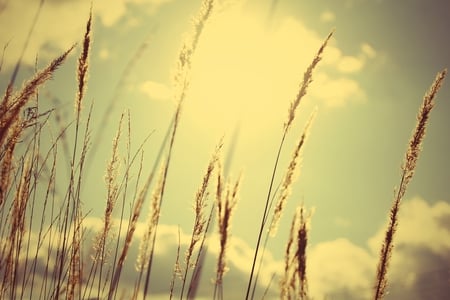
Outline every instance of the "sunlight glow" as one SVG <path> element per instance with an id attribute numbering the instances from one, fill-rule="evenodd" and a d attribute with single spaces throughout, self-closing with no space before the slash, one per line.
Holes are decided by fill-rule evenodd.
<path id="1" fill-rule="evenodd" d="M 264 26 L 264 19 L 255 15 L 250 15 L 237 11 L 231 11 L 218 16 L 207 28 L 197 51 L 194 63 L 190 95 L 191 101 L 188 109 L 190 116 L 200 127 L 204 126 L 218 134 L 223 134 L 229 132 L 239 125 L 248 129 L 253 133 L 261 133 L 270 126 L 281 127 L 286 116 L 288 105 L 295 95 L 304 70 L 312 57 L 316 47 L 322 41 L 314 33 L 306 31 L 298 22 L 288 19 L 272 31 Z"/>

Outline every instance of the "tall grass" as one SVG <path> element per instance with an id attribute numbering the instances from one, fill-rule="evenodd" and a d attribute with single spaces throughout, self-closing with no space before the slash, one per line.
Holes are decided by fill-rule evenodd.
<path id="1" fill-rule="evenodd" d="M 93 102 L 89 107 L 86 117 L 82 118 L 84 100 L 87 88 L 92 37 L 92 7 L 89 15 L 77 67 L 73 121 L 61 125 L 58 110 L 41 111 L 39 104 L 39 89 L 47 82 L 75 49 L 74 45 L 39 71 L 18 91 L 14 91 L 12 83 L 7 86 L 0 104 L 0 275 L 0 299 L 116 299 L 120 293 L 123 271 L 126 264 L 136 263 L 137 270 L 134 287 L 128 297 L 145 299 L 151 295 L 153 281 L 151 275 L 161 213 L 164 209 L 164 194 L 169 185 L 168 175 L 183 108 L 190 81 L 190 74 L 194 55 L 204 29 L 213 14 L 216 4 L 214 0 L 204 0 L 193 24 L 192 33 L 183 43 L 179 53 L 174 78 L 177 106 L 165 137 L 161 143 L 150 173 L 145 178 L 142 173 L 144 161 L 143 142 L 134 154 L 131 150 L 131 126 L 130 115 L 122 114 L 116 135 L 113 139 L 111 157 L 106 166 L 105 181 L 106 185 L 105 206 L 101 227 L 94 235 L 94 241 L 88 241 L 89 234 L 86 230 L 86 215 L 83 209 L 82 187 L 90 182 L 85 181 L 86 160 L 91 149 L 91 119 Z M 171 280 L 167 286 L 171 297 L 195 299 L 204 260 L 205 246 L 211 235 L 212 220 L 217 219 L 218 252 L 212 298 L 228 299 L 224 283 L 228 269 L 227 252 L 232 234 L 232 218 L 239 196 L 241 177 L 234 181 L 223 174 L 222 155 L 223 142 L 220 140 L 209 162 L 199 188 L 193 199 L 193 229 L 183 258 L 181 235 L 179 230 L 178 248 Z M 270 176 L 260 224 L 251 224 L 258 231 L 251 268 L 248 272 L 248 281 L 245 299 L 257 298 L 256 289 L 270 235 L 275 234 L 300 166 L 301 152 L 309 134 L 309 129 L 316 113 L 312 113 L 293 151 L 290 162 L 277 189 L 276 182 L 285 141 L 293 126 L 299 106 L 312 82 L 313 72 L 324 54 L 325 49 L 332 36 L 332 31 L 325 39 L 304 74 L 297 93 L 290 105 L 286 121 L 282 124 L 281 139 Z M 401 201 L 413 176 L 435 97 L 446 75 L 445 70 L 438 74 L 420 108 L 418 120 L 406 152 L 399 186 L 396 190 L 384 241 L 381 248 L 374 290 L 374 299 L 383 299 L 388 282 L 387 272 L 393 249 Z M 284 270 L 272 278 L 279 278 L 279 290 L 281 299 L 308 299 L 307 252 L 310 216 L 301 205 L 294 214 L 285 252 Z M 146 228 L 142 238 L 137 262 L 131 262 L 127 259 L 144 206 L 148 200 L 149 210 Z M 51 143 L 47 150 L 41 146 L 44 133 L 53 117 L 60 128 L 56 135 L 45 134 Z M 61 147 L 69 169 L 69 179 L 63 184 L 56 181 L 61 172 L 60 155 Z M 121 164 L 120 145 L 126 135 L 126 157 Z M 113 231 L 115 211 L 120 215 L 117 236 Z M 131 168 L 137 168 L 136 183 L 132 185 L 130 172 Z M 131 211 L 127 221 L 125 215 L 127 204 Z M 68 131 L 73 131 L 73 140 L 67 140 Z M 38 265 L 38 258 L 43 258 L 45 265 Z M 12 73 L 11 83 L 15 80 L 16 72 Z M 214 200 L 209 204 L 211 193 Z"/>
<path id="2" fill-rule="evenodd" d="M 417 123 L 407 148 L 402 166 L 402 172 L 399 186 L 396 190 L 392 206 L 390 210 L 388 225 L 385 235 L 384 241 L 381 248 L 377 269 L 377 273 L 374 294 L 374 300 L 381 299 L 385 296 L 388 283 L 387 276 L 387 271 L 392 254 L 394 245 L 394 237 L 398 224 L 398 217 L 401 201 L 405 194 L 408 186 L 413 177 L 421 149 L 431 111 L 434 107 L 435 103 L 435 97 L 443 82 L 447 73 L 447 69 L 438 73 L 428 92 L 425 95 L 417 117 Z"/>

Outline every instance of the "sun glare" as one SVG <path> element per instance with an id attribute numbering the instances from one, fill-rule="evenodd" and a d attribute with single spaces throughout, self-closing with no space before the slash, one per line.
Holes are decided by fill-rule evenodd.
<path id="1" fill-rule="evenodd" d="M 208 128 L 208 134 L 228 134 L 238 126 L 252 135 L 264 132 L 270 126 L 281 127 L 286 117 L 288 105 L 294 96 L 308 59 L 313 56 L 314 46 L 319 43 L 320 39 L 311 34 L 304 32 L 299 24 L 291 20 L 287 20 L 275 28 L 267 28 L 264 17 L 235 10 L 220 15 L 213 19 L 206 30 L 196 53 L 193 68 L 189 104 L 186 108 L 188 117 L 200 127 Z M 314 39 L 313 43 L 305 40 Z"/>

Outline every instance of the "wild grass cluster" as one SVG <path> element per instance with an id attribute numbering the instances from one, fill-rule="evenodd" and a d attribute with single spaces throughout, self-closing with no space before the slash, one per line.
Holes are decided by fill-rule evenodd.
<path id="1" fill-rule="evenodd" d="M 136 152 L 131 152 L 131 135 L 130 114 L 122 114 L 107 165 L 105 179 L 107 192 L 102 220 L 102 229 L 94 234 L 94 242 L 88 241 L 85 222 L 90 211 L 84 211 L 83 186 L 90 184 L 84 180 L 87 157 L 92 150 L 91 123 L 93 103 L 86 103 L 85 94 L 88 87 L 89 59 L 92 44 L 92 8 L 79 46 L 75 44 L 40 70 L 19 89 L 15 88 L 15 74 L 3 94 L 0 109 L 0 299 L 151 299 L 154 258 L 161 213 L 164 209 L 168 174 L 171 169 L 171 160 L 184 105 L 189 86 L 193 56 L 215 7 L 215 0 L 204 0 L 197 16 L 194 20 L 192 31 L 183 43 L 177 59 L 174 80 L 176 107 L 164 140 L 159 146 L 150 174 L 143 174 L 143 142 Z M 192 299 L 196 298 L 205 258 L 207 242 L 216 223 L 218 228 L 219 246 L 212 299 L 227 299 L 227 293 L 223 286 L 227 270 L 227 248 L 232 232 L 233 213 L 239 200 L 240 177 L 232 179 L 224 171 L 223 141 L 220 140 L 210 160 L 193 201 L 194 223 L 187 249 L 182 249 L 180 240 L 172 268 L 172 279 L 167 284 L 167 298 Z M 269 246 L 269 237 L 277 234 L 279 220 L 285 216 L 284 209 L 299 170 L 303 146 L 307 139 L 316 113 L 314 110 L 292 153 L 290 161 L 279 184 L 277 180 L 280 171 L 279 158 L 285 154 L 285 139 L 291 132 L 299 107 L 313 81 L 314 72 L 326 51 L 327 44 L 333 35 L 333 30 L 325 39 L 300 80 L 298 91 L 287 110 L 287 117 L 280 133 L 280 141 L 271 174 L 267 174 L 270 179 L 259 224 L 248 224 L 258 229 L 247 287 L 243 294 L 244 299 L 263 298 L 268 295 L 257 295 L 256 291 L 265 253 Z M 405 154 L 400 181 L 388 217 L 388 225 L 380 251 L 378 266 L 374 266 L 373 300 L 385 298 L 389 280 L 389 263 L 392 256 L 401 203 L 415 170 L 435 97 L 447 74 L 445 70 L 439 73 L 424 98 L 418 114 L 417 122 Z M 308 269 L 307 254 L 310 214 L 304 206 L 300 204 L 292 218 L 289 236 L 285 246 L 284 270 L 269 283 L 279 286 L 279 299 L 311 299 L 308 292 Z M 81 48 L 76 70 L 77 88 L 74 99 L 74 120 L 64 125 L 57 109 L 42 111 L 40 104 L 40 90 L 76 48 Z M 139 220 L 146 220 L 147 226 L 140 243 L 137 262 L 127 259 Z M 124 290 L 121 286 L 123 271 L 125 264 L 134 264 L 137 270 L 133 290 Z M 57 184 L 57 177 L 60 173 L 61 155 L 70 166 L 69 178 L 65 185 Z M 44 132 L 53 119 L 60 126 L 56 135 Z M 118 150 L 121 140 L 125 143 L 127 151 L 122 157 Z M 113 214 L 119 215 L 120 221 L 113 230 Z M 132 182 L 130 171 L 133 167 L 138 170 Z M 149 207 L 148 215 L 142 216 L 144 205 Z M 215 199 L 212 205 L 207 205 L 208 196 Z M 44 141 L 50 141 L 50 147 L 43 147 Z M 73 140 L 67 140 L 70 131 Z M 119 167 L 126 171 L 119 174 Z"/>

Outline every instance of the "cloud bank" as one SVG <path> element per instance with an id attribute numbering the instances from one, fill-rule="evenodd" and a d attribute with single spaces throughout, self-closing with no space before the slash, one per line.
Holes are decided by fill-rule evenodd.
<path id="1" fill-rule="evenodd" d="M 449 293 L 448 274 L 450 267 L 450 204 L 441 201 L 430 204 L 419 197 L 404 202 L 401 211 L 392 262 L 388 274 L 389 278 L 388 299 L 428 299 L 432 298 L 443 299 Z M 370 299 L 379 251 L 384 231 L 384 227 L 368 239 L 367 246 L 355 244 L 344 238 L 317 243 L 307 249 L 307 273 L 310 296 L 316 299 Z M 157 241 L 152 272 L 150 291 L 154 299 L 167 299 L 178 247 L 180 239 L 180 258 L 181 268 L 185 266 L 184 253 L 190 240 L 189 230 L 181 230 L 179 235 L 177 226 L 161 224 L 158 229 Z M 227 253 L 229 270 L 224 277 L 224 285 L 225 297 L 231 299 L 242 298 L 245 294 L 253 253 L 252 247 L 246 241 L 233 234 Z M 283 270 L 283 258 L 275 258 L 267 250 L 256 295 L 261 295 L 269 285 L 267 299 L 279 299 L 279 283 Z M 214 233 L 208 243 L 206 260 L 197 299 L 210 299 L 213 292 L 216 261 L 219 250 L 219 239 Z M 138 274 L 135 267 L 139 249 L 139 244 L 145 229 L 145 223 L 139 223 L 121 277 L 119 293 L 125 292 L 129 295 L 135 284 Z M 48 235 L 40 242 L 41 252 L 36 258 L 30 257 L 28 263 L 35 261 L 36 269 L 35 284 L 44 283 L 42 275 L 46 272 L 51 275 L 54 264 L 52 258 L 56 251 L 45 242 Z M 96 231 L 101 230 L 101 218 L 87 218 L 84 225 L 87 230 L 86 247 L 90 244 Z M 32 234 L 30 249 L 36 249 L 38 243 L 36 234 Z M 174 290 L 176 295 L 180 291 L 181 281 L 177 279 Z M 89 251 L 84 250 L 86 266 L 90 266 Z M 110 264 L 106 263 L 104 268 L 109 268 Z M 54 239 L 58 233 L 52 232 Z M 319 211 L 315 217 L 320 217 Z M 20 256 L 23 261 L 26 256 Z M 314 234 L 313 228 L 310 234 Z"/>

